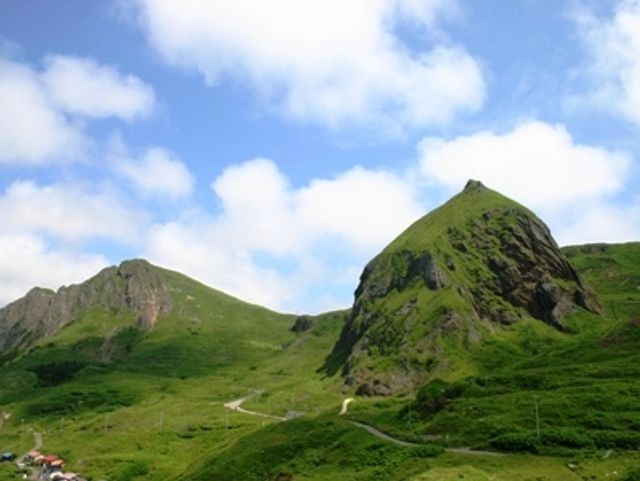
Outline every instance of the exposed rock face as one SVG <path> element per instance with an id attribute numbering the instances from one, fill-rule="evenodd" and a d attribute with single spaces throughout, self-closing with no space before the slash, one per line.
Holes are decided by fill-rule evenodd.
<path id="1" fill-rule="evenodd" d="M 294 323 L 290 330 L 293 332 L 300 333 L 307 331 L 311 329 L 315 326 L 315 322 L 311 317 L 306 315 L 302 315 L 297 318 Z"/>
<path id="2" fill-rule="evenodd" d="M 594 295 L 558 247 L 545 224 L 525 208 L 488 189 L 478 181 L 469 181 L 463 192 L 441 207 L 417 222 L 367 265 L 360 279 L 351 315 L 332 354 L 342 353 L 347 384 L 355 386 L 361 395 L 385 395 L 411 387 L 416 382 L 421 382 L 431 369 L 444 371 L 450 367 L 442 346 L 449 341 L 472 345 L 486 333 L 531 317 L 538 319 L 562 331 L 567 329 L 562 319 L 579 307 L 597 313 L 600 308 Z"/>
<path id="3" fill-rule="evenodd" d="M 483 263 L 494 276 L 484 280 L 478 273 L 471 272 L 470 279 L 472 283 L 469 287 L 473 295 L 473 303 L 478 315 L 508 324 L 527 314 L 550 324 L 560 330 L 566 329 L 561 320 L 578 306 L 593 312 L 599 312 L 600 308 L 594 294 L 585 284 L 552 237 L 548 228 L 542 221 L 515 208 L 487 212 L 493 223 L 479 221 L 473 224 L 474 237 L 462 235 L 453 227 L 449 232 L 454 249 L 457 241 L 472 247 L 462 252 L 475 252 L 475 258 Z M 518 315 L 504 316 L 514 313 L 512 309 L 498 310 L 487 300 L 487 291 L 513 307 L 525 309 Z M 499 230 L 494 230 L 497 225 Z"/>
<path id="4" fill-rule="evenodd" d="M 106 268 L 97 275 L 84 283 L 60 288 L 57 293 L 46 289 L 34 288 L 24 297 L 0 309 L 0 353 L 11 349 L 29 347 L 42 338 L 50 337 L 75 319 L 82 311 L 95 306 L 117 309 L 128 309 L 137 313 L 137 327 L 143 331 L 152 328 L 159 316 L 170 311 L 173 304 L 171 297 L 156 268 L 144 260 L 124 261 L 120 266 Z"/>

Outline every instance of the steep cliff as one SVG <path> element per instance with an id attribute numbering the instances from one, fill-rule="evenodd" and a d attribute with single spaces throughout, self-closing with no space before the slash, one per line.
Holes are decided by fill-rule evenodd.
<path id="1" fill-rule="evenodd" d="M 121 310 L 127 309 L 134 312 L 137 318 L 136 327 L 141 330 L 147 330 L 153 327 L 159 316 L 169 312 L 173 305 L 172 298 L 157 268 L 143 260 L 124 261 L 120 266 L 114 266 L 104 269 L 94 277 L 81 284 L 62 287 L 56 292 L 46 289 L 34 288 L 24 297 L 0 309 L 0 353 L 13 349 L 29 348 L 41 339 L 52 336 L 66 325 L 74 321 L 77 316 L 87 309 L 95 306 Z"/>

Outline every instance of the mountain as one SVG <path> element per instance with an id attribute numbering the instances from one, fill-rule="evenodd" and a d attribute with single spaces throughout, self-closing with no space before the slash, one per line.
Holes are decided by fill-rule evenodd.
<path id="1" fill-rule="evenodd" d="M 565 320 L 578 311 L 601 312 L 595 295 L 559 248 L 546 225 L 528 209 L 471 179 L 460 194 L 414 223 L 366 266 L 361 276 L 351 314 L 334 349 L 334 358 L 342 356 L 348 385 L 356 386 L 360 394 L 387 394 L 409 389 L 429 377 L 455 374 L 457 359 L 468 357 L 467 353 L 484 338 L 507 326 L 532 318 L 563 332 L 572 328 Z"/>
<path id="2" fill-rule="evenodd" d="M 14 349 L 18 350 L 31 347 L 44 338 L 51 337 L 66 325 L 74 321 L 81 313 L 90 308 L 97 307 L 118 310 L 129 310 L 135 313 L 135 321 L 137 329 L 144 330 L 152 328 L 159 316 L 171 311 L 173 303 L 168 287 L 161 277 L 159 269 L 143 260 L 132 260 L 105 269 L 84 283 L 61 288 L 56 292 L 46 289 L 34 288 L 24 297 L 0 309 L 0 353 Z"/>
<path id="3" fill-rule="evenodd" d="M 545 225 L 531 211 L 473 181 L 461 193 L 411 226 L 365 267 L 352 309 L 313 316 L 284 314 L 246 303 L 177 273 L 135 259 L 107 269 L 83 283 L 53 291 L 37 289 L 0 311 L 0 339 L 5 348 L 0 363 L 0 445 L 19 454 L 28 451 L 41 433 L 45 451 L 65 457 L 67 468 L 90 478 L 118 481 L 204 480 L 291 481 L 369 481 L 491 479 L 498 481 L 592 479 L 632 470 L 640 464 L 640 244 L 570 246 L 559 250 Z M 14 464 L 0 462 L 0 479 L 22 479 Z M 497 449 L 500 456 L 485 453 Z"/>

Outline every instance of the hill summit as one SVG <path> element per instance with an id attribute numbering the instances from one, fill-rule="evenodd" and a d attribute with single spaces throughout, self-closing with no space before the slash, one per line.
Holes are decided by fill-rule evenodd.
<path id="1" fill-rule="evenodd" d="M 462 192 L 412 225 L 369 263 L 362 272 L 351 315 L 344 327 L 332 355 L 343 358 L 347 382 L 357 386 L 360 394 L 386 394 L 412 386 L 431 374 L 442 374 L 451 368 L 452 349 L 464 353 L 486 335 L 526 319 L 536 319 L 560 331 L 568 331 L 564 319 L 578 308 L 598 314 L 600 308 L 593 292 L 584 282 L 555 242 L 547 226 L 530 210 L 471 179 Z"/>
<path id="2" fill-rule="evenodd" d="M 23 297 L 0 309 L 0 352 L 31 347 L 41 339 L 52 336 L 86 310 L 93 307 L 102 307 L 110 309 L 127 309 L 133 311 L 137 318 L 136 327 L 141 330 L 152 328 L 159 315 L 170 311 L 173 303 L 168 288 L 163 281 L 158 268 L 143 260 L 137 259 L 122 262 L 119 266 L 112 266 L 104 269 L 92 278 L 80 284 L 60 288 L 57 292 L 48 289 L 34 288 Z"/>

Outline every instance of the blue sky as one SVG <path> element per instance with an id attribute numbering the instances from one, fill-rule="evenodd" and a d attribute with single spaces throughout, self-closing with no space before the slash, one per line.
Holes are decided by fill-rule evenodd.
<path id="1" fill-rule="evenodd" d="M 560 244 L 640 239 L 639 147 L 636 140 L 640 126 L 640 0 L 591 1 L 585 0 L 456 1 L 444 0 L 255 0 L 220 1 L 120 0 L 98 2 L 6 0 L 0 4 L 0 302 L 8 303 L 36 285 L 54 288 L 85 279 L 104 266 L 141 256 L 247 300 L 285 311 L 310 312 L 349 306 L 363 265 L 412 222 L 462 188 L 467 178 L 476 178 L 532 208 L 549 224 Z"/>

